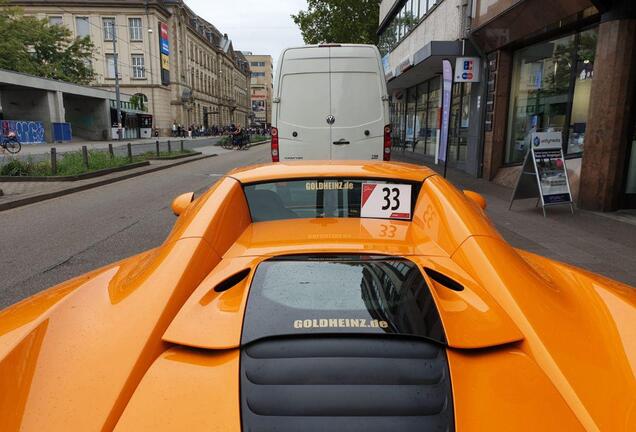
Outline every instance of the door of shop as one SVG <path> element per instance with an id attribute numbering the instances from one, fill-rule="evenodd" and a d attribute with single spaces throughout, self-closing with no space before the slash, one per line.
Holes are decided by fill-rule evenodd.
<path id="1" fill-rule="evenodd" d="M 636 208 L 636 126 L 635 124 L 631 140 L 628 144 L 628 148 L 626 156 L 626 176 L 622 207 L 625 208 Z"/>

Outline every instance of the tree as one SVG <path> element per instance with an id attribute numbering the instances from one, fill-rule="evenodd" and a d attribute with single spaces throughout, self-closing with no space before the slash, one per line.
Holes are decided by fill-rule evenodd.
<path id="1" fill-rule="evenodd" d="M 304 40 L 306 44 L 332 43 L 358 43 L 377 44 L 378 38 L 376 33 L 379 23 L 379 0 L 308 0 L 308 10 L 291 16 L 300 29 Z"/>
<path id="2" fill-rule="evenodd" d="M 0 68 L 81 84 L 87 84 L 93 79 L 94 75 L 91 64 L 93 45 L 88 37 L 74 39 L 69 29 L 61 25 L 49 25 L 48 20 L 24 15 L 19 8 L 5 6 L 6 2 L 0 0 L 0 57 Z"/>

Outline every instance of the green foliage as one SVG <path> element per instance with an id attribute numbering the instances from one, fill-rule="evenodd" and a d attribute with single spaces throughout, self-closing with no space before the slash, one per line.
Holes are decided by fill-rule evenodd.
<path id="1" fill-rule="evenodd" d="M 64 26 L 56 25 L 49 25 L 47 20 L 24 15 L 19 8 L 6 6 L 6 0 L 0 0 L 0 57 L 0 68 L 26 73 L 38 76 L 82 84 L 87 84 L 93 79 L 94 75 L 90 62 L 92 57 L 93 45 L 88 37 L 74 39 L 70 30 Z"/>
<path id="2" fill-rule="evenodd" d="M 0 167 L 0 175 L 5 176 L 34 176 L 47 175 L 50 171 L 50 167 L 47 162 L 35 162 L 30 158 L 25 161 L 18 159 L 13 159 Z"/>
<path id="3" fill-rule="evenodd" d="M 379 22 L 379 0 L 307 0 L 308 10 L 291 16 L 300 29 L 304 40 L 306 44 L 332 43 L 355 43 L 376 44 L 378 40 L 376 32 Z"/>
<path id="4" fill-rule="evenodd" d="M 134 94 L 136 95 L 131 96 L 129 102 L 132 108 L 141 111 L 147 111 L 147 109 L 145 105 L 141 95 L 138 94 Z"/>
<path id="5" fill-rule="evenodd" d="M 88 151 L 89 168 L 87 170 L 84 164 L 81 151 L 70 152 L 64 153 L 58 156 L 57 165 L 57 176 L 72 176 L 103 169 L 120 167 L 129 164 L 130 162 L 127 156 L 116 156 L 112 159 L 107 151 L 93 150 Z M 51 176 L 51 166 L 50 161 L 44 161 L 36 162 L 30 157 L 25 160 L 15 158 L 0 167 L 0 175 L 5 176 Z M 140 162 L 156 157 L 156 152 L 147 152 L 133 157 L 133 163 Z M 169 157 L 184 154 L 189 154 L 195 151 L 188 149 L 184 149 L 184 151 L 177 150 L 169 153 L 165 151 L 160 152 L 160 157 Z"/>

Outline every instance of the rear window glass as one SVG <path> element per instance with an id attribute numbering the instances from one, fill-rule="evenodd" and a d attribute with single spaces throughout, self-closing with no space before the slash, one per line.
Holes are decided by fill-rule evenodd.
<path id="1" fill-rule="evenodd" d="M 410 261 L 402 258 L 363 256 L 310 257 L 302 256 L 268 260 L 258 266 L 251 285 L 245 318 L 243 337 L 244 344 L 265 337 L 286 335 L 333 334 L 362 333 L 405 335 L 424 337 L 444 343 L 445 340 L 440 319 L 429 289 L 418 267 Z"/>
<path id="2" fill-rule="evenodd" d="M 420 184 L 389 180 L 321 178 L 255 184 L 243 186 L 253 222 L 302 218 L 354 218 L 365 217 L 410 220 L 420 186 Z"/>

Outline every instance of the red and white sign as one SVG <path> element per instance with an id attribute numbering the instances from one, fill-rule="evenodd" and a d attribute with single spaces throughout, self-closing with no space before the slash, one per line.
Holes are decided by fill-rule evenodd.
<path id="1" fill-rule="evenodd" d="M 362 184 L 361 203 L 361 212 L 360 217 L 365 218 L 405 219 L 411 219 L 411 194 L 412 186 L 404 184 L 368 183 Z"/>

